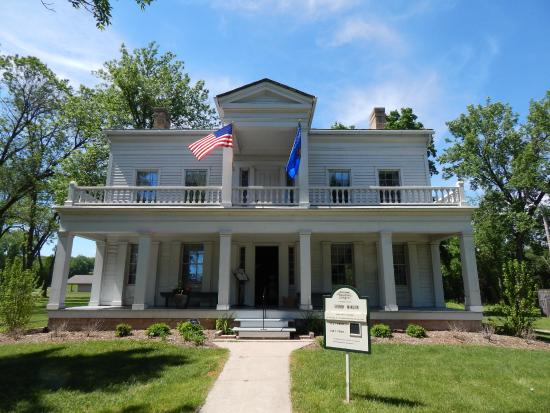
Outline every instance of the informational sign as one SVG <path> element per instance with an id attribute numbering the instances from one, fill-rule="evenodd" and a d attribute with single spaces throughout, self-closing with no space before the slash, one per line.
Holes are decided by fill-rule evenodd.
<path id="1" fill-rule="evenodd" d="M 325 347 L 327 348 L 346 351 L 370 353 L 371 348 L 370 341 L 368 299 L 366 297 L 360 298 L 356 291 L 351 287 L 342 287 L 337 290 L 330 296 L 326 296 L 324 300 L 325 336 Z"/>

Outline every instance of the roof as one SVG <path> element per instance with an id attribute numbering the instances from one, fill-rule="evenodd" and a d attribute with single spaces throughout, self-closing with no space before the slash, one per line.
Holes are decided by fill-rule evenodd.
<path id="1" fill-rule="evenodd" d="M 93 275 L 75 275 L 71 277 L 70 277 L 67 282 L 69 284 L 92 284 Z"/>
<path id="2" fill-rule="evenodd" d="M 250 83 L 249 83 L 232 90 L 216 95 L 216 98 L 220 98 L 247 88 L 266 82 L 281 87 L 309 98 L 315 98 L 315 96 L 304 92 L 281 83 L 268 78 L 264 78 Z"/>

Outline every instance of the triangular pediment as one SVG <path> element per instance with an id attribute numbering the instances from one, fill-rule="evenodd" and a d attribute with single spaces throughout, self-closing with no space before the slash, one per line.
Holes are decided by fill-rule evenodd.
<path id="1" fill-rule="evenodd" d="M 301 104 L 302 102 L 271 90 L 264 89 L 254 93 L 229 101 L 231 103 L 254 104 Z"/>

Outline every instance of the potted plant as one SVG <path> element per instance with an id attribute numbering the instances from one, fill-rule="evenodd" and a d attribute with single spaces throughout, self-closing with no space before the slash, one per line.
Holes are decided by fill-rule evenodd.
<path id="1" fill-rule="evenodd" d="M 185 285 L 185 287 L 181 282 L 176 289 L 173 290 L 176 308 L 186 308 L 188 304 L 189 296 L 191 290 L 190 286 Z"/>

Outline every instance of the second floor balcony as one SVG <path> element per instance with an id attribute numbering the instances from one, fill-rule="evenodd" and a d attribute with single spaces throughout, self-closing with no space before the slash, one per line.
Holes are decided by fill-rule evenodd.
<path id="1" fill-rule="evenodd" d="M 298 187 L 284 186 L 249 186 L 233 187 L 230 196 L 230 203 L 223 203 L 223 186 L 106 186 L 90 187 L 78 186 L 74 183 L 70 184 L 67 206 L 161 206 L 192 206 L 217 207 L 222 206 L 251 208 L 256 207 L 298 207 L 306 205 L 326 207 L 381 206 L 465 206 L 463 183 L 459 182 L 456 186 L 350 186 L 346 187 L 328 186 L 309 187 L 306 191 L 300 191 Z M 300 196 L 307 195 L 306 203 L 300 201 Z"/>

